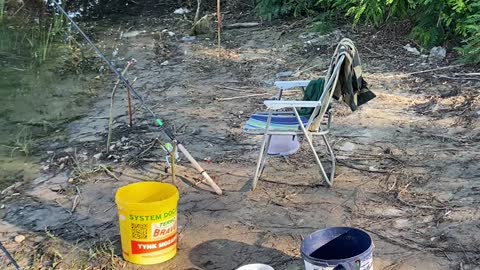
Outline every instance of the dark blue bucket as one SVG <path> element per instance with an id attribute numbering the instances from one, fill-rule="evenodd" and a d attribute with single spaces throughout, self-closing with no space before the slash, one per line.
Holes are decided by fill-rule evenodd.
<path id="1" fill-rule="evenodd" d="M 372 239 L 367 233 L 360 229 L 345 227 L 334 227 L 317 231 L 311 234 L 304 239 L 301 245 L 301 253 L 305 263 L 306 270 L 373 270 L 373 251 L 374 247 Z"/>

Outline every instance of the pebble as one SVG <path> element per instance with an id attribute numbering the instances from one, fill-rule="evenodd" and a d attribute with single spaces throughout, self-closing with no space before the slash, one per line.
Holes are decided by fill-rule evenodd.
<path id="1" fill-rule="evenodd" d="M 413 47 L 409 44 L 406 44 L 403 48 L 409 52 L 415 55 L 419 55 L 421 54 L 418 50 L 417 48 Z"/>
<path id="2" fill-rule="evenodd" d="M 430 59 L 431 59 L 438 62 L 442 61 L 446 56 L 446 49 L 442 47 L 433 47 L 430 51 Z"/>
<path id="3" fill-rule="evenodd" d="M 27 238 L 23 235 L 17 235 L 16 237 L 15 235 L 14 241 L 17 243 L 21 243 Z"/>
<path id="4" fill-rule="evenodd" d="M 191 42 L 196 40 L 196 37 L 194 36 L 184 36 L 186 37 L 182 37 L 181 40 L 183 42 Z"/>

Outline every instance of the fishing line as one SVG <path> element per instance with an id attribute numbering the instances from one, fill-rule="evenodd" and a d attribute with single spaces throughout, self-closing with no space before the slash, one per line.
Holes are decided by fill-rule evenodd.
<path id="1" fill-rule="evenodd" d="M 156 115 L 146 104 L 144 99 L 131 85 L 128 81 L 113 65 L 104 55 L 98 48 L 91 40 L 81 29 L 75 22 L 61 6 L 60 2 L 52 1 L 55 5 L 58 10 L 64 15 L 71 24 L 80 34 L 95 51 L 98 55 L 107 65 L 115 74 L 122 82 L 127 89 L 133 93 L 135 97 L 139 100 L 141 105 L 155 120 L 155 124 L 162 128 L 164 124 Z M 175 139 L 172 132 L 165 130 L 164 131 L 169 138 L 173 140 Z"/>
<path id="2" fill-rule="evenodd" d="M 173 133 L 169 128 L 165 127 L 163 122 L 156 115 L 145 103 L 144 98 L 132 87 L 128 81 L 113 65 L 103 54 L 84 32 L 80 28 L 62 7 L 61 8 L 60 2 L 56 2 L 56 0 L 52 1 L 57 8 L 67 19 L 71 24 L 81 35 L 87 42 L 96 52 L 100 57 L 116 75 L 123 83 L 126 88 L 140 101 L 141 105 L 154 119 L 155 124 L 166 134 L 190 162 L 195 169 L 202 175 L 207 182 L 218 195 L 222 195 L 222 190 L 218 186 L 211 178 L 208 174 L 193 157 L 183 145 L 175 137 Z"/>

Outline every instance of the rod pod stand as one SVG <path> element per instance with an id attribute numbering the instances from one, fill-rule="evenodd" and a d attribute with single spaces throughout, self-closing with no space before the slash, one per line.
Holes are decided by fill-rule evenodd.
<path id="1" fill-rule="evenodd" d="M 164 124 L 146 104 L 144 99 L 131 85 L 128 81 L 112 64 L 103 54 L 98 48 L 67 13 L 61 6 L 57 0 L 53 0 L 54 5 L 80 34 L 95 51 L 100 58 L 101 58 L 120 80 L 124 84 L 125 88 L 131 92 L 140 102 L 141 106 L 152 116 L 154 120 L 156 125 L 176 144 L 178 149 L 182 152 L 192 165 L 203 177 L 212 188 L 218 196 L 223 194 L 222 190 L 218 186 L 210 177 L 208 174 L 198 163 L 181 143 L 177 141 L 173 133 L 168 129 L 164 127 Z"/>

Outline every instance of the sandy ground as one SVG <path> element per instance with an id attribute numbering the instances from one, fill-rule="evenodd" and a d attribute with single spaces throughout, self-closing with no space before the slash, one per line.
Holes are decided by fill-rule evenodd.
<path id="1" fill-rule="evenodd" d="M 108 52 L 116 48 L 124 59 L 116 62 L 120 66 L 133 57 L 139 62 L 128 76 L 146 97 L 147 104 L 167 122 L 171 123 L 180 139 L 225 192 L 222 197 L 212 194 L 196 172 L 183 159 L 176 184 L 180 191 L 178 255 L 170 261 L 156 266 L 142 267 L 126 263 L 121 258 L 114 194 L 118 187 L 141 180 L 171 181 L 165 170 L 164 154 L 155 139 L 165 141 L 141 110 L 136 111 L 133 129 L 127 126 L 124 90 L 119 91 L 115 113 L 114 148 L 109 156 L 104 152 L 110 88 L 101 91 L 88 116 L 69 125 L 68 141 L 55 141 L 44 148 L 51 156 L 41 164 L 48 167 L 40 177 L 28 184 L 18 184 L 2 193 L 0 239 L 25 269 L 233 269 L 246 263 L 259 262 L 270 264 L 276 269 L 303 269 L 298 247 L 304 237 L 314 231 L 329 226 L 352 226 L 362 228 L 371 234 L 375 244 L 374 269 L 480 269 L 480 251 L 477 244 L 480 240 L 479 206 L 480 200 L 479 126 L 480 106 L 478 81 L 460 79 L 454 74 L 465 71 L 467 67 L 450 68 L 432 73 L 408 74 L 451 64 L 445 61 L 438 65 L 402 50 L 407 41 L 380 31 L 353 31 L 349 28 L 341 28 L 330 34 L 307 36 L 302 24 L 265 26 L 249 29 L 229 30 L 224 33 L 224 52 L 219 62 L 212 39 L 200 38 L 193 42 L 181 42 L 186 23 L 177 18 L 141 19 L 97 35 L 99 46 Z M 280 71 L 301 71 L 298 77 L 281 78 L 286 80 L 318 78 L 325 71 L 336 43 L 342 37 L 349 37 L 356 41 L 364 62 L 365 78 L 378 97 L 354 113 L 337 103 L 331 140 L 337 155 L 338 163 L 334 187 L 329 189 L 321 181 L 311 156 L 304 144 L 299 152 L 287 158 L 271 158 L 255 192 L 249 190 L 261 137 L 242 134 L 242 126 L 252 112 L 263 110 L 262 100 L 275 96 L 275 90 L 268 86 Z M 120 31 L 132 26 L 132 30 L 148 30 L 139 36 L 119 39 Z M 175 32 L 173 37 L 163 36 L 159 42 L 150 33 L 164 29 Z M 261 93 L 266 95 L 225 101 L 218 99 Z M 97 168 L 104 163 L 117 179 Z M 9 269 L 5 257 L 0 256 L 2 269 Z M 13 238 L 19 234 L 27 239 L 17 244 Z M 313 46 L 304 42 L 316 39 Z M 101 78 L 114 81 L 106 74 Z M 318 140 L 318 149 L 324 149 Z"/>

